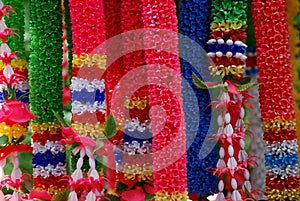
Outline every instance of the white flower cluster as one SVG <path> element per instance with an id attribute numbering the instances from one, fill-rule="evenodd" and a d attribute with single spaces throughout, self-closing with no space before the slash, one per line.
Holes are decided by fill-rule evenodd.
<path id="1" fill-rule="evenodd" d="M 53 155 L 60 153 L 58 152 L 65 153 L 65 147 L 58 141 L 54 142 L 47 140 L 46 144 L 42 146 L 40 142 L 33 142 L 33 154 L 42 153 L 42 154 L 46 152 L 48 150 L 50 150 Z"/>
<path id="2" fill-rule="evenodd" d="M 132 141 L 131 143 L 127 142 L 124 143 L 124 151 L 128 153 L 130 155 L 142 154 L 149 153 L 151 150 L 152 144 L 150 142 L 146 141 L 143 142 L 143 144 L 140 144 L 140 143 L 136 141 Z"/>
<path id="3" fill-rule="evenodd" d="M 298 175 L 299 170 L 298 166 L 293 166 L 289 165 L 285 167 L 276 166 L 272 167 L 268 167 L 267 170 L 267 174 L 272 174 L 274 179 L 278 177 L 282 178 L 280 179 L 284 179 L 286 178 L 290 175 L 291 176 L 297 177 Z"/>
<path id="4" fill-rule="evenodd" d="M 67 174 L 66 171 L 66 165 L 62 163 L 59 163 L 56 167 L 52 165 L 48 164 L 46 167 L 38 166 L 33 169 L 33 174 L 34 178 L 41 176 L 46 179 L 50 177 L 50 174 L 54 175 L 56 177 Z"/>
<path id="5" fill-rule="evenodd" d="M 104 79 L 100 80 L 97 80 L 95 79 L 91 82 L 86 79 L 74 77 L 73 76 L 72 81 L 70 88 L 73 91 L 80 91 L 84 89 L 85 89 L 89 92 L 93 92 L 98 89 L 99 89 L 101 93 L 104 92 L 105 87 L 105 83 Z"/>
<path id="6" fill-rule="evenodd" d="M 96 101 L 92 104 L 89 103 L 85 104 L 84 104 L 79 101 L 73 101 L 72 104 L 72 113 L 80 115 L 87 111 L 87 112 L 94 113 L 98 110 L 102 113 L 104 114 L 106 111 L 106 106 L 105 102 L 101 103 L 99 103 Z"/>
<path id="7" fill-rule="evenodd" d="M 126 120 L 125 123 L 125 129 L 126 129 L 131 132 L 134 132 L 136 130 L 139 132 L 143 132 L 147 129 L 150 129 L 150 123 L 146 122 L 145 123 L 141 123 L 138 118 L 135 118 L 130 121 L 131 120 Z"/>
<path id="8" fill-rule="evenodd" d="M 299 153 L 298 152 L 298 145 L 296 140 L 285 140 L 282 142 L 274 142 L 271 144 L 266 143 L 266 153 L 268 153 L 270 155 L 275 155 L 281 157 L 282 157 L 287 154 L 291 155 Z"/>

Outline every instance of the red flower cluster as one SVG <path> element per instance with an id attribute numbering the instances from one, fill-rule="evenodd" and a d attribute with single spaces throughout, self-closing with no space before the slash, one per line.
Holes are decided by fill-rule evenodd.
<path id="1" fill-rule="evenodd" d="M 286 120 L 291 120 L 295 119 L 295 112 L 292 85 L 292 79 L 290 61 L 290 54 L 288 37 L 288 30 L 286 20 L 286 5 L 285 0 L 281 0 L 277 1 L 273 0 L 264 2 L 260 1 L 253 1 L 253 11 L 255 31 L 255 35 L 257 42 L 257 64 L 259 67 L 259 82 L 263 83 L 260 87 L 260 98 L 262 113 L 262 119 L 265 121 L 274 119 L 279 116 L 280 116 Z"/>
<path id="2" fill-rule="evenodd" d="M 105 30 L 103 26 L 105 23 L 104 13 L 103 6 L 103 2 L 98 0 L 88 2 L 79 0 L 70 0 L 69 4 L 70 6 L 71 24 L 72 22 L 73 53 L 79 55 L 83 53 L 90 53 L 98 46 L 105 41 L 106 37 L 105 34 Z"/>

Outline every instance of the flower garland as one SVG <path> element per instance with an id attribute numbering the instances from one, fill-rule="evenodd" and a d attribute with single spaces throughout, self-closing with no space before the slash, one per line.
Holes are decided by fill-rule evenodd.
<path id="1" fill-rule="evenodd" d="M 1 35 L 1 39 L 5 41 L 10 47 L 11 51 L 15 52 L 18 57 L 11 60 L 10 64 L 14 71 L 15 72 L 24 76 L 27 78 L 28 74 L 26 57 L 25 52 L 25 44 L 24 40 L 25 32 L 25 22 L 24 9 L 25 11 L 24 4 L 20 1 L 14 0 L 10 1 L 4 0 L 3 2 L 4 4 L 8 3 L 16 11 L 8 17 L 4 16 L 5 21 L 6 23 Z M 27 94 L 29 92 L 28 83 L 27 79 L 25 81 L 18 85 L 17 92 L 17 98 L 21 97 L 23 94 Z M 2 75 L 5 65 L 1 60 L 0 65 L 0 72 Z M 26 97 L 21 100 L 25 103 L 29 103 L 29 99 Z M 7 34 L 12 35 L 16 35 L 19 37 L 7 37 Z M 12 28 L 11 32 L 8 31 L 7 27 Z M 4 103 L 4 99 L 0 99 L 0 103 Z M 0 92 L 0 96 L 2 97 L 2 92 Z M 15 30 L 15 33 L 12 31 Z"/>
<path id="2" fill-rule="evenodd" d="M 153 159 L 155 200 L 187 200 L 188 196 L 187 190 L 186 167 L 186 155 L 180 151 L 185 149 L 186 143 L 185 132 L 180 128 L 185 125 L 181 109 L 182 102 L 180 68 L 180 64 L 178 55 L 173 55 L 163 51 L 153 50 L 146 49 L 144 55 L 146 64 L 156 66 L 148 70 L 147 75 L 150 83 L 155 83 L 159 71 L 162 84 L 166 84 L 172 85 L 172 91 L 160 85 L 157 86 L 153 85 L 148 86 L 150 107 L 160 105 L 166 113 L 165 127 L 158 133 L 153 135 L 152 144 L 154 150 L 154 154 L 158 154 Z M 176 7 L 174 0 L 155 1 L 147 0 L 142 0 L 142 23 L 145 28 L 149 28 L 162 29 L 174 32 L 178 32 L 177 26 Z M 163 37 L 158 34 L 156 40 L 162 46 L 173 50 L 178 48 L 178 44 L 175 39 L 171 42 L 167 40 L 169 33 L 165 33 Z M 152 132 L 157 131 L 162 121 L 159 112 L 153 112 L 151 119 Z M 155 65 L 162 65 L 179 73 L 177 76 L 173 75 L 167 84 L 168 75 L 160 66 Z M 153 41 L 148 38 L 145 42 L 147 47 L 152 47 Z M 173 161 L 175 155 L 178 159 Z M 163 150 L 168 148 L 168 152 Z M 177 145 L 174 147 L 171 145 Z"/>
<path id="3" fill-rule="evenodd" d="M 6 25 L 9 27 L 16 29 L 19 36 L 20 37 L 9 37 L 7 40 L 7 44 L 9 44 L 12 51 L 18 51 L 17 56 L 23 59 L 25 59 L 25 46 L 24 42 L 25 30 L 25 9 L 24 4 L 22 1 L 14 0 L 3 0 L 3 4 L 8 4 L 13 7 L 16 12 L 17 13 L 11 14 L 9 18 L 5 18 Z"/>
<path id="4" fill-rule="evenodd" d="M 31 21 L 30 28 L 32 52 L 30 58 L 29 79 L 29 83 L 31 90 L 30 98 L 31 106 L 31 110 L 37 117 L 32 124 L 33 153 L 34 179 L 34 188 L 38 190 L 46 190 L 51 194 L 55 194 L 66 188 L 66 183 L 61 179 L 66 175 L 65 162 L 66 157 L 64 148 L 60 146 L 60 141 L 62 137 L 61 126 L 57 121 L 53 111 L 60 115 L 62 114 L 62 80 L 61 75 L 62 53 L 62 17 L 61 2 L 51 2 L 34 0 L 30 2 Z M 47 145 L 52 144 L 59 145 L 53 149 Z"/>
<path id="5" fill-rule="evenodd" d="M 208 171 L 209 168 L 216 166 L 217 160 L 217 150 L 215 149 L 204 159 L 200 160 L 199 155 L 200 149 L 208 131 L 208 126 L 210 125 L 211 113 L 211 108 L 207 107 L 210 101 L 209 93 L 205 90 L 197 88 L 193 83 L 192 78 L 192 73 L 196 69 L 184 60 L 181 60 L 183 76 L 193 88 L 193 92 L 196 93 L 197 99 L 199 103 L 200 113 L 198 132 L 194 139 L 191 133 L 187 130 L 187 141 L 192 138 L 193 142 L 187 152 L 187 172 L 188 190 L 191 200 L 193 195 L 197 196 L 204 197 L 211 192 L 216 190 L 217 186 L 217 178 Z M 197 2 L 184 0 L 181 2 L 180 15 L 180 32 L 184 35 L 194 40 L 206 50 L 207 50 L 207 46 L 206 42 L 209 37 L 210 18 L 211 8 L 211 1 L 208 0 L 196 1 Z M 192 97 L 195 95 L 191 92 L 183 90 L 183 99 L 186 99 L 183 104 L 185 113 L 188 114 L 192 114 L 190 102 L 187 97 Z M 182 43 L 182 54 L 184 54 L 184 58 L 191 58 L 188 60 L 192 60 L 190 52 L 194 52 L 189 45 L 185 46 Z M 193 122 L 192 116 L 186 115 L 185 118 L 186 122 Z M 198 64 L 194 66 L 202 66 Z"/>
<path id="6" fill-rule="evenodd" d="M 0 21 L 0 31 L 2 43 L 0 47 L 0 57 L 3 67 L 1 70 L 0 81 L 2 94 L 1 95 L 3 102 L 0 109 L 0 135 L 1 139 L 4 144 L 1 144 L 0 172 L 1 190 L 0 196 L 3 201 L 4 194 L 1 192 L 5 185 L 7 189 L 11 182 L 12 183 L 19 182 L 22 176 L 21 170 L 19 167 L 19 161 L 18 156 L 19 152 L 31 152 L 32 150 L 29 145 L 20 144 L 26 136 L 30 119 L 36 117 L 31 113 L 29 112 L 26 105 L 18 100 L 16 89 L 20 87 L 20 83 L 24 83 L 26 79 L 25 77 L 15 72 L 11 66 L 11 62 L 13 58 L 16 58 L 16 52 L 12 52 L 6 41 L 7 37 L 15 35 L 12 31 L 12 29 L 7 27 L 3 19 L 4 15 L 9 19 L 10 11 L 14 12 L 14 9 L 9 5 L 4 5 L 2 1 L 0 1 L 0 8 L 1 12 Z M 10 176 L 4 175 L 3 169 L 6 164 L 6 159 L 10 154 L 10 160 L 13 165 L 13 168 Z M 14 201 L 18 199 L 22 196 L 16 191 L 10 195 Z M 15 186 L 15 190 L 20 190 L 20 186 Z"/>
<path id="7" fill-rule="evenodd" d="M 123 107 L 113 109 L 114 114 L 122 114 L 117 118 L 125 121 L 120 126 L 124 130 L 122 134 L 120 133 L 116 148 L 115 155 L 117 175 L 116 191 L 119 199 L 140 201 L 145 200 L 146 197 L 153 196 L 153 181 L 152 158 L 148 157 L 152 151 L 152 135 L 150 129 L 149 105 L 148 96 L 148 87 L 143 87 L 132 94 L 130 94 L 130 85 L 142 83 L 143 79 L 147 79 L 143 76 L 135 76 L 129 72 L 143 65 L 144 61 L 144 51 L 140 50 L 128 53 L 128 44 L 133 45 L 130 39 L 125 35 L 121 45 L 124 56 L 118 61 L 120 66 L 116 62 L 111 66 L 113 70 L 107 73 L 116 74 L 113 76 L 115 80 L 111 83 L 120 82 L 121 77 L 126 75 L 131 82 L 125 82 L 121 81 L 120 86 L 120 92 L 119 96 L 122 96 L 121 100 L 124 100 Z M 129 1 L 121 1 L 120 8 L 120 19 L 121 31 L 124 32 L 142 28 L 142 23 L 141 19 L 142 11 L 142 3 L 138 0 L 133 0 Z M 125 99 L 122 97 L 126 96 L 125 92 L 129 92 L 130 96 Z M 122 184 L 127 187 L 119 188 Z M 115 2 L 115 6 L 117 7 L 119 3 Z M 122 115 L 126 113 L 127 110 L 129 115 Z M 114 51 L 112 47 L 110 51 Z M 118 97 L 113 98 L 118 99 Z"/>
<path id="8" fill-rule="evenodd" d="M 70 132 L 79 136 L 83 145 L 73 146 L 72 152 L 74 156 L 73 159 L 77 161 L 75 170 L 70 177 L 74 182 L 78 182 L 84 179 L 88 179 L 92 181 L 98 181 L 100 177 L 96 169 L 96 162 L 93 154 L 93 150 L 96 146 L 95 138 L 104 137 L 103 124 L 106 117 L 106 96 L 105 92 L 106 88 L 105 79 L 99 78 L 100 74 L 99 70 L 103 71 L 106 67 L 106 57 L 104 50 L 100 51 L 98 47 L 106 40 L 105 27 L 104 8 L 103 1 L 83 2 L 79 0 L 69 0 L 70 17 L 72 26 L 73 58 L 72 76 L 70 88 L 72 92 L 72 130 Z M 81 199 L 96 200 L 96 197 L 103 196 L 102 189 L 94 189 L 90 192 L 82 191 L 73 186 L 69 199 L 73 200 Z M 90 167 L 86 177 L 82 171 L 85 171 L 85 165 Z M 89 182 L 90 188 L 96 184 Z M 98 54 L 92 53 L 97 49 Z M 89 33 L 89 37 L 86 37 L 86 33 Z"/>
<path id="9" fill-rule="evenodd" d="M 247 104 L 247 89 L 251 86 L 256 85 L 248 83 L 248 79 L 243 77 L 246 59 L 245 53 L 246 45 L 242 42 L 246 37 L 246 28 L 247 16 L 246 12 L 247 4 L 245 1 L 223 1 L 217 0 L 212 3 L 213 22 L 211 24 L 211 39 L 208 41 L 209 51 L 208 55 L 216 65 L 208 67 L 212 75 L 220 75 L 223 79 L 223 83 L 220 85 L 226 89 L 219 95 L 218 100 L 213 102 L 213 106 L 218 112 L 218 122 L 219 129 L 217 136 L 220 146 L 219 155 L 220 157 L 214 172 L 219 177 L 218 192 L 216 196 L 216 200 L 224 200 L 226 199 L 235 201 L 245 199 L 249 196 L 245 193 L 248 191 L 254 196 L 250 180 L 250 174 L 248 170 L 248 165 L 254 166 L 254 163 L 245 151 L 245 144 L 246 132 L 244 120 L 245 116 L 245 107 Z M 194 76 L 194 82 L 198 83 L 202 81 Z"/>
<path id="10" fill-rule="evenodd" d="M 268 170 L 266 174 L 266 193 L 269 200 L 300 200 L 300 195 L 299 190 L 298 159 L 296 135 L 294 101 L 293 97 L 290 58 L 290 53 L 288 39 L 288 32 L 286 12 L 286 0 L 272 1 L 265 2 L 254 0 L 252 10 L 254 19 L 255 35 L 257 42 L 257 63 L 259 67 L 259 81 L 263 83 L 260 87 L 260 98 L 262 114 L 262 119 L 264 126 L 264 138 L 266 142 L 266 148 L 265 157 Z M 278 28 L 274 31 L 274 23 Z M 269 71 L 270 66 L 273 70 Z"/>

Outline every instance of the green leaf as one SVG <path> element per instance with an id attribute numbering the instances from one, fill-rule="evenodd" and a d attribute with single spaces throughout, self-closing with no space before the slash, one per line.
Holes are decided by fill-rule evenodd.
<path id="1" fill-rule="evenodd" d="M 96 139 L 96 147 L 94 148 L 94 152 L 95 152 L 103 146 L 104 144 L 100 139 Z"/>
<path id="2" fill-rule="evenodd" d="M 8 137 L 7 136 L 3 136 L 1 137 L 0 138 L 0 145 L 4 145 L 8 144 Z"/>
<path id="3" fill-rule="evenodd" d="M 243 187 L 245 191 L 249 198 L 253 199 L 253 201 L 257 201 L 256 200 L 251 194 L 248 189 L 244 186 L 245 187 Z"/>
<path id="4" fill-rule="evenodd" d="M 149 201 L 154 199 L 155 195 L 156 194 L 147 194 L 145 198 L 145 201 Z"/>
<path id="5" fill-rule="evenodd" d="M 56 111 L 52 110 L 52 111 L 54 115 L 57 119 L 59 122 L 60 123 L 65 127 L 69 127 L 72 126 L 68 124 L 63 117 L 60 116 Z"/>
<path id="6" fill-rule="evenodd" d="M 243 85 L 244 84 L 246 84 L 250 82 L 251 81 L 251 77 L 244 77 L 243 79 L 242 77 L 239 81 L 239 83 Z"/>
<path id="7" fill-rule="evenodd" d="M 116 133 L 116 123 L 114 118 L 113 115 L 110 115 L 107 119 L 105 123 L 105 136 L 108 138 L 112 138 Z"/>
<path id="8" fill-rule="evenodd" d="M 201 89 L 206 89 L 209 87 L 198 77 L 197 76 L 194 72 L 192 75 L 192 77 L 193 81 L 196 86 Z"/>
<path id="9" fill-rule="evenodd" d="M 251 88 L 255 88 L 259 86 L 261 83 L 248 83 L 237 87 L 237 91 L 240 92 Z"/>
<path id="10" fill-rule="evenodd" d="M 51 201 L 64 201 L 68 200 L 69 191 L 67 190 L 65 190 L 61 192 L 54 196 Z"/>
<path id="11" fill-rule="evenodd" d="M 110 194 L 106 194 L 105 198 L 106 197 L 105 199 L 104 197 L 104 201 L 120 201 L 120 198 L 114 195 Z"/>
<path id="12" fill-rule="evenodd" d="M 212 86 L 208 86 L 209 89 L 224 88 L 225 87 L 224 84 L 219 84 Z"/>
<path id="13" fill-rule="evenodd" d="M 117 181 L 116 186 L 116 192 L 121 193 L 126 190 L 128 186 L 125 184 L 119 181 Z"/>

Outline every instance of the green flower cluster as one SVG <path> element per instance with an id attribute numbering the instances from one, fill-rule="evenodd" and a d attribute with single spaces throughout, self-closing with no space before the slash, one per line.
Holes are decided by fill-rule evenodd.
<path id="1" fill-rule="evenodd" d="M 213 21 L 216 22 L 227 22 L 225 21 L 235 22 L 237 21 L 241 23 L 245 23 L 247 20 L 246 7 L 247 9 L 247 1 L 245 0 L 214 0 L 212 4 Z"/>
<path id="2" fill-rule="evenodd" d="M 7 39 L 7 43 L 13 52 L 18 50 L 17 56 L 21 58 L 25 58 L 25 38 L 24 40 L 25 32 L 25 9 L 24 2 L 20 0 L 3 0 L 3 3 L 12 6 L 16 12 L 17 13 L 10 13 L 10 17 L 8 20 L 6 16 L 4 18 L 7 27 L 11 28 L 15 28 L 18 30 L 14 31 L 21 37 L 14 36 L 16 37 L 8 37 Z"/>
<path id="3" fill-rule="evenodd" d="M 38 0 L 31 0 L 30 7 L 31 20 L 30 24 L 31 46 L 32 52 L 30 56 L 29 69 L 29 83 L 31 91 L 30 98 L 31 105 L 30 106 L 31 110 L 37 117 L 35 121 L 38 123 L 49 122 L 53 122 L 56 118 L 53 111 L 62 116 L 63 107 L 62 106 L 62 54 L 63 56 L 62 47 L 62 16 L 61 1 L 44 0 L 42 1 Z"/>

